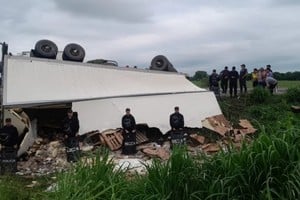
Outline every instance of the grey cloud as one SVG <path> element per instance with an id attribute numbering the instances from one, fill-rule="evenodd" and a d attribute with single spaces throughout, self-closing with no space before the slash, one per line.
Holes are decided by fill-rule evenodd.
<path id="1" fill-rule="evenodd" d="M 121 21 L 131 23 L 140 23 L 149 21 L 152 14 L 150 10 L 146 3 L 151 1 L 145 1 L 133 0 L 131 1 L 113 0 L 106 1 L 102 0 L 88 0 L 84 1 L 80 0 L 65 1 L 59 0 L 53 0 L 56 4 L 57 8 L 70 13 L 74 18 L 72 19 L 77 20 L 82 16 L 87 16 L 85 17 L 91 18 L 95 17 L 101 20 L 106 20 Z M 106 22 L 109 23 L 109 21 Z"/>
<path id="2" fill-rule="evenodd" d="M 283 6 L 279 5 L 277 1 L 239 1 L 235 0 L 225 1 L 206 1 L 202 0 L 176 1 L 172 0 L 160 1 L 156 0 L 150 1 L 131 1 L 127 2 L 119 0 L 109 1 L 65 1 L 61 0 L 45 1 L 29 0 L 17 5 L 13 2 L 8 2 L 0 15 L 0 22 L 2 26 L 0 33 L 1 39 L 9 43 L 10 50 L 15 53 L 32 48 L 37 40 L 45 38 L 50 39 L 57 43 L 61 51 L 67 43 L 74 42 L 81 44 L 86 50 L 86 59 L 103 58 L 117 60 L 121 66 L 128 65 L 132 66 L 136 65 L 142 68 L 148 67 L 154 55 L 162 54 L 168 57 L 175 67 L 184 72 L 192 73 L 198 70 L 222 69 L 225 65 L 232 66 L 238 66 L 243 63 L 250 67 L 255 66 L 264 66 L 271 63 L 273 69 L 283 71 L 290 69 L 300 70 L 300 60 L 297 55 L 300 50 L 299 42 L 300 28 L 300 17 L 298 13 L 299 8 L 293 5 L 291 1 Z"/>

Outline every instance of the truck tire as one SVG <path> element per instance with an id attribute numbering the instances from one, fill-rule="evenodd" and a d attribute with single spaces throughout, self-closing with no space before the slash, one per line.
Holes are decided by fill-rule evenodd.
<path id="1" fill-rule="evenodd" d="M 80 45 L 73 43 L 69 43 L 71 44 L 66 45 L 64 49 L 63 54 L 62 56 L 63 60 L 67 60 L 71 61 L 82 62 L 84 60 L 85 54 L 85 50 Z"/>
<path id="2" fill-rule="evenodd" d="M 157 55 L 159 56 L 156 56 L 152 59 L 150 69 L 153 70 L 166 71 L 168 70 L 168 66 L 169 62 L 167 58 L 166 57 L 162 55 Z"/>
<path id="3" fill-rule="evenodd" d="M 58 49 L 55 43 L 49 40 L 39 40 L 36 44 L 35 46 L 34 53 L 35 56 L 38 57 L 51 59 L 55 59 L 58 51 Z"/>
<path id="4" fill-rule="evenodd" d="M 177 71 L 169 61 L 168 68 L 168 70 L 166 71 L 173 72 L 177 72 Z"/>

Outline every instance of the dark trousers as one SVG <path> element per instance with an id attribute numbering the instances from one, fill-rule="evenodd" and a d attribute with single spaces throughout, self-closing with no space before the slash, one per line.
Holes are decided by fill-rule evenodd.
<path id="1" fill-rule="evenodd" d="M 17 149 L 13 148 L 15 147 L 5 146 L 7 147 L 3 147 L 0 152 L 0 175 L 2 175 L 8 173 L 15 173 L 17 170 Z"/>
<path id="2" fill-rule="evenodd" d="M 231 80 L 229 83 L 230 91 L 229 89 L 230 95 L 231 98 L 234 91 L 234 94 L 235 98 L 237 95 L 237 80 Z"/>
<path id="3" fill-rule="evenodd" d="M 227 93 L 228 85 L 228 79 L 222 79 L 221 82 L 222 93 L 226 93 L 225 94 Z"/>
<path id="4" fill-rule="evenodd" d="M 239 80 L 240 88 L 240 93 L 243 93 L 243 89 L 246 94 L 247 90 L 246 79 L 241 79 Z"/>
<path id="5" fill-rule="evenodd" d="M 273 91 L 274 89 L 277 85 L 277 83 L 273 85 L 269 85 L 269 87 L 268 87 L 271 94 L 273 94 Z"/>
<path id="6" fill-rule="evenodd" d="M 136 152 L 136 132 L 130 131 L 125 131 L 123 132 L 123 136 L 124 140 L 123 141 L 122 154 L 128 155 L 135 154 Z"/>
<path id="7" fill-rule="evenodd" d="M 257 86 L 258 86 L 258 81 L 256 80 L 252 82 L 253 88 Z"/>
<path id="8" fill-rule="evenodd" d="M 66 147 L 65 151 L 66 149 L 67 161 L 70 162 L 75 162 L 79 160 L 81 155 L 80 151 L 79 142 L 77 138 L 75 137 L 69 137 L 64 141 L 66 146 Z"/>

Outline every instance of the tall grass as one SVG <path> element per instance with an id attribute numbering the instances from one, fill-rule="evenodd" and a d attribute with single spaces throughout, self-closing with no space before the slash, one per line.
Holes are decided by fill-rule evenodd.
<path id="1" fill-rule="evenodd" d="M 121 171 L 113 171 L 114 165 L 109 162 L 105 156 L 103 160 L 99 160 L 91 167 L 84 166 L 80 164 L 71 172 L 59 178 L 57 191 L 54 194 L 55 199 L 132 199 L 130 200 L 146 199 L 150 200 L 163 199 L 181 200 L 188 199 L 300 199 L 300 182 L 299 178 L 300 170 L 300 131 L 298 126 L 285 131 L 270 134 L 262 132 L 258 139 L 250 145 L 243 145 L 241 150 L 230 149 L 230 153 L 226 152 L 221 152 L 213 156 L 199 155 L 195 157 L 191 157 L 184 148 L 174 149 L 173 153 L 169 161 L 165 162 L 161 162 L 157 160 L 151 165 L 146 166 L 148 174 L 144 175 L 135 175 L 132 179 L 127 179 Z"/>
<path id="2" fill-rule="evenodd" d="M 58 177 L 58 181 L 55 188 L 54 192 L 50 193 L 49 199 L 65 200 L 69 199 L 76 200 L 83 200 L 106 199 L 121 199 L 120 195 L 124 193 L 125 186 L 126 180 L 125 173 L 117 169 L 116 170 L 112 160 L 108 156 L 108 152 L 103 150 L 95 157 L 91 158 L 91 162 L 87 164 L 83 162 L 76 164 L 72 170 L 66 173 L 60 174 Z"/>

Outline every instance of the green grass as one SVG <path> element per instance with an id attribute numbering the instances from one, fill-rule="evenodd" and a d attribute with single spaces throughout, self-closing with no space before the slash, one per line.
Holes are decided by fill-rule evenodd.
<path id="1" fill-rule="evenodd" d="M 1 176 L 0 179 L 0 199 L 3 200 L 15 200 L 44 199 L 45 196 L 44 196 L 43 192 L 48 186 L 50 182 L 51 182 L 49 177 L 45 176 L 46 177 L 30 178 L 26 178 L 14 175 L 7 175 L 5 176 Z M 36 186 L 32 188 L 30 187 L 25 187 L 28 185 L 32 184 L 33 180 L 38 182 Z"/>

